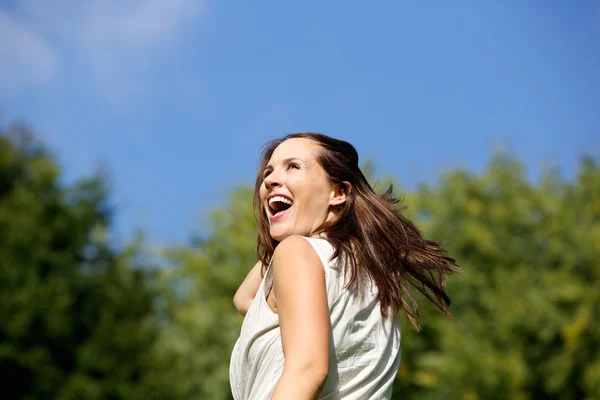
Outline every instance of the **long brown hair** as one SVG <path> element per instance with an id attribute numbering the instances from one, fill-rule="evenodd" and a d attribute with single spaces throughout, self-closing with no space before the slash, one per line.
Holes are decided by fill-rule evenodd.
<path id="1" fill-rule="evenodd" d="M 420 231 L 401 213 L 405 208 L 393 194 L 392 185 L 381 195 L 376 194 L 359 167 L 359 158 L 356 149 L 348 142 L 317 133 L 294 133 L 267 143 L 263 151 L 254 191 L 254 211 L 258 224 L 257 254 L 264 266 L 268 266 L 278 242 L 270 236 L 268 219 L 259 195 L 264 170 L 277 146 L 288 139 L 305 138 L 315 141 L 322 149 L 316 158 L 333 185 L 338 185 L 345 190 L 346 202 L 338 207 L 337 217 L 323 224 L 310 235 L 323 232 L 336 250 L 332 258 L 340 257 L 348 261 L 346 272 L 350 274 L 346 288 L 360 286 L 367 277 L 376 284 L 382 317 L 395 316 L 403 308 L 414 328 L 420 330 L 418 306 L 409 285 L 425 295 L 440 311 L 449 316 L 448 308 L 450 301 L 445 289 L 445 275 L 459 272 L 454 259 L 444 255 L 445 251 L 438 242 L 425 239 Z"/>

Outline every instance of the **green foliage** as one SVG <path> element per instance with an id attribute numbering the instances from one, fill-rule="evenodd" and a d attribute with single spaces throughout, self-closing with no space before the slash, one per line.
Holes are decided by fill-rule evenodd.
<path id="1" fill-rule="evenodd" d="M 168 373 L 180 383 L 174 389 L 181 398 L 231 399 L 229 384 L 229 358 L 233 345 L 239 334 L 242 318 L 234 309 L 232 300 L 236 290 L 257 259 L 255 247 L 257 231 L 252 212 L 252 189 L 240 188 L 231 192 L 227 206 L 214 212 L 209 218 L 210 235 L 191 246 L 166 249 L 165 253 L 169 266 L 164 272 L 164 280 L 172 282 L 175 289 L 167 307 L 172 323 L 166 332 L 163 344 L 166 354 L 176 354 L 177 360 Z"/>
<path id="2" fill-rule="evenodd" d="M 424 185 L 407 200 L 413 215 L 428 236 L 447 242 L 446 247 L 462 268 L 462 278 L 450 280 L 448 286 L 452 299 L 453 320 L 446 320 L 427 310 L 424 319 L 425 335 L 418 335 L 405 329 L 403 341 L 404 359 L 396 389 L 399 398 L 432 399 L 540 399 L 600 399 L 600 327 L 592 322 L 600 318 L 600 271 L 597 266 L 600 253 L 600 168 L 590 159 L 584 159 L 575 182 L 565 182 L 553 173 L 547 173 L 537 186 L 525 179 L 522 164 L 499 153 L 484 173 L 478 176 L 459 170 L 445 174 L 437 185 Z"/>
<path id="3" fill-rule="evenodd" d="M 153 302 L 157 293 L 151 285 L 150 275 L 139 268 L 133 269 L 136 249 L 132 247 L 120 252 L 113 249 L 105 238 L 110 218 L 104 177 L 99 176 L 80 182 L 72 187 L 63 187 L 59 182 L 60 170 L 46 150 L 23 127 L 13 126 L 0 134 L 0 375 L 3 379 L 2 399 L 127 399 L 170 398 L 167 388 L 158 386 L 154 378 L 160 372 L 155 365 L 153 354 L 159 331 L 154 321 Z"/>
<path id="4" fill-rule="evenodd" d="M 414 192 L 404 194 L 409 214 L 429 237 L 442 241 L 462 268 L 461 277 L 449 280 L 448 286 L 452 299 L 453 319 L 447 319 L 421 300 L 424 331 L 417 334 L 405 320 L 403 332 L 403 360 L 395 386 L 395 399 L 532 399 L 545 398 L 564 399 L 599 398 L 600 364 L 598 355 L 600 331 L 592 322 L 600 317 L 597 260 L 600 255 L 600 173 L 597 165 L 590 159 L 584 160 L 575 182 L 566 182 L 550 172 L 537 185 L 525 179 L 522 164 L 499 153 L 483 174 L 475 175 L 463 170 L 450 171 L 434 185 L 424 185 Z M 180 345 L 180 355 L 187 360 L 175 373 L 179 376 L 206 376 L 185 393 L 189 397 L 229 399 L 228 372 L 229 353 L 239 332 L 241 317 L 236 316 L 231 301 L 233 293 L 255 261 L 254 245 L 256 232 L 252 214 L 250 187 L 233 190 L 226 206 L 214 212 L 209 222 L 210 235 L 193 247 L 175 249 L 168 252 L 172 265 L 171 276 L 186 283 L 178 290 L 178 302 L 172 302 L 173 323 L 180 329 L 172 346 Z M 385 179 L 376 186 L 385 191 L 390 180 Z"/>
<path id="5" fill-rule="evenodd" d="M 207 222 L 208 233 L 188 246 L 172 246 L 163 250 L 164 268 L 156 271 L 141 262 L 141 240 L 120 250 L 107 239 L 111 220 L 106 180 L 101 174 L 68 187 L 60 183 L 60 170 L 46 150 L 23 128 L 13 127 L 0 133 L 0 374 L 5 382 L 2 399 L 229 399 L 229 358 L 243 319 L 233 308 L 232 296 L 255 261 L 256 226 L 252 211 L 251 187 L 234 188 L 225 206 L 213 212 Z M 448 280 L 453 318 L 448 320 L 421 299 L 422 333 L 416 333 L 404 318 L 401 365 L 395 385 L 394 399 L 600 399 L 600 269 L 600 168 L 592 158 L 583 159 L 576 177 L 569 181 L 550 171 L 536 184 L 526 179 L 521 163 L 504 154 L 497 154 L 483 174 L 475 174 L 459 169 L 443 174 L 437 183 L 424 185 L 403 196 L 408 214 L 429 237 L 441 241 L 462 268 L 461 277 Z M 379 181 L 377 188 L 382 192 L 393 179 Z M 365 165 L 367 175 L 373 179 L 373 164 Z"/>

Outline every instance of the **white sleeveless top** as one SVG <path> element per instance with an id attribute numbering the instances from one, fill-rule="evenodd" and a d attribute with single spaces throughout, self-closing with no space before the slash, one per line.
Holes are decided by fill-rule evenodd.
<path id="1" fill-rule="evenodd" d="M 400 340 L 401 336 L 399 317 L 385 320 L 381 317 L 379 304 L 376 296 L 377 290 L 375 285 L 370 285 L 359 296 L 356 289 L 346 290 L 343 265 L 331 259 L 334 249 L 326 239 L 312 237 L 307 239 L 319 256 L 324 266 L 331 325 L 330 348 L 330 363 L 327 381 L 321 394 L 320 399 L 391 399 L 392 385 L 400 363 Z M 278 315 L 271 310 L 266 301 L 264 288 L 272 285 L 268 278 L 272 274 L 266 273 L 243 322 L 240 335 L 232 352 L 230 364 L 230 383 L 234 400 L 266 400 L 270 398 L 283 370 L 284 359 Z"/>

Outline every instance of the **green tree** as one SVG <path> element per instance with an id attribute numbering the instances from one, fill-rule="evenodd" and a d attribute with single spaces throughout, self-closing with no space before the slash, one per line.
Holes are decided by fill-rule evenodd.
<path id="1" fill-rule="evenodd" d="M 550 171 L 536 185 L 525 178 L 522 164 L 506 155 L 498 154 L 484 173 L 477 175 L 461 170 L 448 172 L 434 185 L 424 185 L 407 199 L 413 216 L 428 235 L 447 242 L 447 248 L 462 268 L 462 278 L 449 281 L 454 319 L 446 320 L 427 310 L 424 319 L 425 332 L 418 335 L 408 329 L 403 339 L 404 359 L 396 388 L 397 398 L 432 399 L 600 399 L 600 328 L 596 322 L 600 316 L 600 271 L 597 266 L 600 255 L 600 169 L 592 159 L 584 158 L 574 182 L 566 181 Z"/>
<path id="2" fill-rule="evenodd" d="M 422 332 L 416 333 L 405 320 L 402 345 L 403 358 L 395 385 L 395 399 L 600 399 L 600 326 L 596 322 L 599 318 L 600 274 L 597 261 L 600 257 L 600 171 L 593 159 L 584 159 L 575 179 L 568 181 L 549 171 L 539 183 L 526 179 L 521 162 L 499 153 L 480 175 L 458 168 L 441 176 L 438 182 L 424 185 L 404 195 L 409 215 L 428 236 L 442 242 L 462 268 L 461 278 L 448 281 L 453 319 L 446 319 L 422 300 Z M 207 222 L 208 234 L 192 245 L 167 250 L 167 258 L 170 266 L 165 277 L 176 289 L 169 300 L 170 330 L 163 344 L 166 353 L 178 349 L 178 362 L 171 373 L 189 384 L 181 390 L 187 398 L 230 399 L 228 379 L 229 356 L 243 319 L 235 313 L 231 300 L 236 288 L 255 261 L 254 249 L 256 230 L 251 207 L 251 188 L 241 187 L 232 191 L 227 204 L 213 213 Z M 385 189 L 383 182 L 377 188 Z"/>
<path id="3" fill-rule="evenodd" d="M 164 331 L 163 348 L 166 354 L 175 354 L 176 360 L 169 372 L 170 379 L 177 380 L 178 384 L 173 388 L 181 398 L 222 399 L 231 399 L 229 380 L 229 358 L 241 326 L 242 318 L 234 309 L 232 299 L 239 285 L 256 261 L 255 247 L 257 230 L 252 211 L 252 192 L 250 188 L 244 187 L 231 191 L 227 206 L 210 214 L 208 222 L 209 235 L 194 240 L 191 246 L 172 247 L 164 251 L 168 266 L 163 272 L 165 280 L 174 288 L 172 296 L 168 299 L 167 308 L 171 323 L 168 329 Z"/>
<path id="4" fill-rule="evenodd" d="M 61 185 L 59 168 L 51 155 L 24 127 L 14 125 L 0 131 L 0 375 L 3 381 L 2 399 L 125 399 L 172 398 L 160 378 L 160 365 L 155 350 L 159 331 L 153 307 L 158 293 L 150 272 L 136 261 L 139 257 L 138 244 L 120 250 L 106 238 L 110 224 L 110 208 L 107 201 L 108 191 L 105 178 L 100 174 L 71 186 Z"/>

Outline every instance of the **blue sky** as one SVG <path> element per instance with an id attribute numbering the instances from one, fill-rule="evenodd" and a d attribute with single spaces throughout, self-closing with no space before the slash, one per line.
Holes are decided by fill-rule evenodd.
<path id="1" fill-rule="evenodd" d="M 317 131 L 348 140 L 356 146 L 363 159 L 374 158 L 379 173 L 393 175 L 408 189 L 419 181 L 433 181 L 442 170 L 459 166 L 478 171 L 484 168 L 494 148 L 501 145 L 525 162 L 532 178 L 544 167 L 558 167 L 566 177 L 572 176 L 582 153 L 600 155 L 600 1 L 519 1 L 401 2 L 315 1 L 293 2 L 226 2 L 182 0 L 76 1 L 6 0 L 0 3 L 0 115 L 4 124 L 17 119 L 26 121 L 56 153 L 68 182 L 91 173 L 100 163 L 109 167 L 113 178 L 116 232 L 126 238 L 137 226 L 144 229 L 152 243 L 186 242 L 191 232 L 201 231 L 206 214 L 223 202 L 231 186 L 253 181 L 260 148 L 267 140 L 295 131 Z"/>

